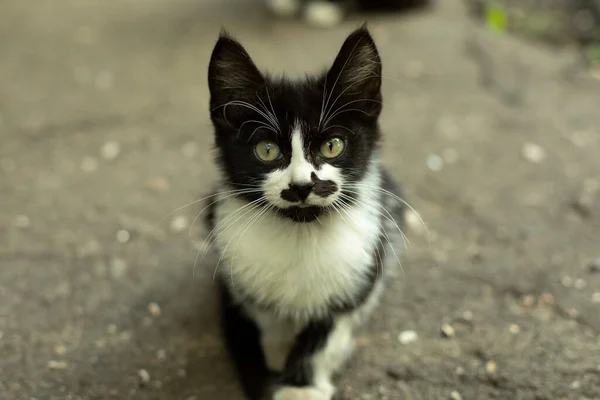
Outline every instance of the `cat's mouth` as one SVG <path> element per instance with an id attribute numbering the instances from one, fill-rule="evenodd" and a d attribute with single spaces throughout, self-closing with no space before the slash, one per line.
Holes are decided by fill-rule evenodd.
<path id="1" fill-rule="evenodd" d="M 278 208 L 279 214 L 296 222 L 311 222 L 317 220 L 321 216 L 329 212 L 327 207 L 314 206 L 304 205 L 298 206 L 294 206 L 286 208 Z"/>

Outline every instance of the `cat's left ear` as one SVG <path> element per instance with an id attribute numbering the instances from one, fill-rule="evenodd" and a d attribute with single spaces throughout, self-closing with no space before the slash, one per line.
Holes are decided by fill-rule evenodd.
<path id="1" fill-rule="evenodd" d="M 356 99 L 351 108 L 357 108 L 372 117 L 376 117 L 380 114 L 382 106 L 381 85 L 381 77 L 382 69 L 380 56 L 374 41 L 365 24 L 362 27 L 350 34 L 344 43 L 327 75 L 326 81 L 327 93 L 333 92 L 333 96 L 351 96 Z"/>
<path id="2" fill-rule="evenodd" d="M 208 73 L 208 82 L 211 98 L 211 110 L 235 100 L 243 101 L 254 95 L 257 90 L 265 83 L 264 78 L 242 45 L 234 39 L 227 32 L 222 31 L 212 53 Z"/>

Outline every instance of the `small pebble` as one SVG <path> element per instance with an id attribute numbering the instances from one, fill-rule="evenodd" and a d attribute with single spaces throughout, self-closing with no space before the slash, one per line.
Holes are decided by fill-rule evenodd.
<path id="1" fill-rule="evenodd" d="M 583 289 L 585 288 L 587 284 L 585 280 L 581 279 L 576 279 L 574 283 L 574 287 L 579 290 Z"/>
<path id="2" fill-rule="evenodd" d="M 82 160 L 80 167 L 82 171 L 87 173 L 94 172 L 99 169 L 98 168 L 98 162 L 95 158 L 91 157 L 84 157 Z"/>
<path id="3" fill-rule="evenodd" d="M 572 318 L 577 318 L 579 315 L 579 311 L 574 308 L 570 308 L 567 310 L 567 314 Z"/>
<path id="4" fill-rule="evenodd" d="M 140 369 L 138 372 L 138 375 L 142 383 L 146 384 L 150 382 L 150 376 L 148 372 L 144 369 Z"/>
<path id="5" fill-rule="evenodd" d="M 444 162 L 442 158 L 437 155 L 433 154 L 427 158 L 427 167 L 431 170 L 435 172 L 438 172 L 442 170 L 444 166 Z"/>
<path id="6" fill-rule="evenodd" d="M 462 400 L 462 398 L 461 394 L 457 391 L 452 391 L 450 394 L 450 399 L 453 400 Z"/>
<path id="7" fill-rule="evenodd" d="M 156 358 L 161 362 L 165 361 L 167 357 L 166 358 L 166 354 L 165 350 L 161 349 L 158 349 L 156 353 Z"/>
<path id="8" fill-rule="evenodd" d="M 62 345 L 55 345 L 53 348 L 53 353 L 56 355 L 64 355 L 66 352 L 66 347 Z"/>
<path id="9" fill-rule="evenodd" d="M 110 272 L 112 277 L 116 279 L 123 277 L 125 275 L 127 268 L 127 264 L 125 260 L 119 258 L 115 258 L 111 261 Z"/>
<path id="10" fill-rule="evenodd" d="M 576 390 L 580 389 L 581 385 L 579 381 L 575 380 L 576 381 L 571 382 L 570 386 L 569 384 L 570 389 L 575 390 Z"/>
<path id="11" fill-rule="evenodd" d="M 407 345 L 414 342 L 418 340 L 418 333 L 412 330 L 402 331 L 398 336 L 398 341 L 403 345 Z"/>
<path id="12" fill-rule="evenodd" d="M 544 149 L 539 145 L 534 143 L 528 142 L 523 145 L 522 150 L 522 155 L 527 161 L 538 164 L 544 161 L 546 154 Z"/>
<path id="13" fill-rule="evenodd" d="M 490 374 L 495 374 L 497 370 L 497 365 L 493 360 L 492 362 L 491 360 L 487 362 L 485 368 L 486 366 L 486 372 Z"/>
<path id="14" fill-rule="evenodd" d="M 184 230 L 188 227 L 188 221 L 186 217 L 182 216 L 176 216 L 171 222 L 170 227 L 173 232 L 180 232 Z"/>
<path id="15" fill-rule="evenodd" d="M 561 284 L 566 287 L 569 288 L 573 286 L 573 282 L 574 283 L 572 278 L 568 276 L 563 276 L 561 280 Z"/>
<path id="16" fill-rule="evenodd" d="M 59 370 L 63 370 L 68 368 L 68 366 L 67 362 L 63 361 L 51 360 L 48 363 L 48 368 L 51 369 Z"/>
<path id="17" fill-rule="evenodd" d="M 16 216 L 13 222 L 13 225 L 18 228 L 24 229 L 30 227 L 31 223 L 31 222 L 30 218 L 26 215 L 19 215 L 17 216 Z"/>
<path id="18" fill-rule="evenodd" d="M 425 232 L 425 228 L 421 219 L 417 213 L 411 210 L 408 210 L 405 215 L 405 219 L 406 223 L 410 228 L 411 230 L 417 234 L 421 235 Z"/>
<path id="19" fill-rule="evenodd" d="M 589 263 L 588 270 L 593 273 L 600 273 L 600 258 L 597 258 Z"/>
<path id="20" fill-rule="evenodd" d="M 116 235 L 116 238 L 119 243 L 124 243 L 122 244 L 129 242 L 129 241 L 131 237 L 130 233 L 126 230 L 119 230 Z"/>
<path id="21" fill-rule="evenodd" d="M 100 150 L 100 153 L 103 159 L 110 161 L 113 160 L 119 155 L 120 151 L 120 144 L 114 141 L 110 141 L 103 144 Z"/>
<path id="22" fill-rule="evenodd" d="M 117 326 L 113 324 L 109 324 L 107 328 L 107 332 L 110 334 L 115 334 L 117 331 Z"/>
<path id="23" fill-rule="evenodd" d="M 474 316 L 473 312 L 469 310 L 465 310 L 462 314 L 462 317 L 464 320 L 469 322 L 473 320 Z"/>
<path id="24" fill-rule="evenodd" d="M 527 307 L 532 307 L 535 303 L 535 297 L 532 295 L 525 295 L 523 299 L 523 305 Z"/>
<path id="25" fill-rule="evenodd" d="M 554 304 L 555 300 L 553 295 L 550 293 L 544 292 L 546 293 L 542 293 L 541 298 L 544 304 L 550 305 Z"/>
<path id="26" fill-rule="evenodd" d="M 591 299 L 593 303 L 600 303 L 600 292 L 594 292 Z"/>
<path id="27" fill-rule="evenodd" d="M 521 332 L 521 329 L 519 325 L 515 324 L 511 324 L 509 327 L 509 332 L 513 334 L 517 334 Z"/>
<path id="28" fill-rule="evenodd" d="M 441 330 L 442 335 L 447 338 L 451 338 L 455 336 L 455 330 L 451 325 L 446 323 L 442 325 Z"/>
<path id="29" fill-rule="evenodd" d="M 465 375 L 465 369 L 462 367 L 457 367 L 455 370 L 456 375 L 461 376 Z"/>
<path id="30" fill-rule="evenodd" d="M 148 310 L 152 316 L 157 317 L 161 315 L 161 310 L 160 306 L 156 303 L 154 302 L 152 302 L 148 304 Z"/>

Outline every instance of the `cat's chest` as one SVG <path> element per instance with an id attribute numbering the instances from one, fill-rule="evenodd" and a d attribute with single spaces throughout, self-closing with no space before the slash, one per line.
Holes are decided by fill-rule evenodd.
<path id="1" fill-rule="evenodd" d="M 375 256 L 374 251 L 379 238 L 379 223 L 376 216 L 364 210 L 356 209 L 351 217 L 334 214 L 321 219 L 321 223 L 305 224 L 290 222 L 272 214 L 253 219 L 252 214 L 227 223 L 225 219 L 239 206 L 233 201 L 222 204 L 217 211 L 218 220 L 224 221 L 220 225 L 217 246 L 222 255 L 220 272 L 231 284 L 259 301 L 308 312 L 321 308 L 334 299 L 351 300 L 365 283 L 372 270 Z"/>

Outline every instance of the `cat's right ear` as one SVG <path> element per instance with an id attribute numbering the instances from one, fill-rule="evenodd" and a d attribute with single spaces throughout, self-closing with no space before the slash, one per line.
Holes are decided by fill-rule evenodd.
<path id="1" fill-rule="evenodd" d="M 265 83 L 264 78 L 242 45 L 234 39 L 225 31 L 221 31 L 220 36 L 213 50 L 209 66 L 208 77 L 208 82 L 211 98 L 211 110 L 223 106 L 229 102 L 237 100 L 242 101 L 250 96 L 254 96 L 257 90 Z"/>

